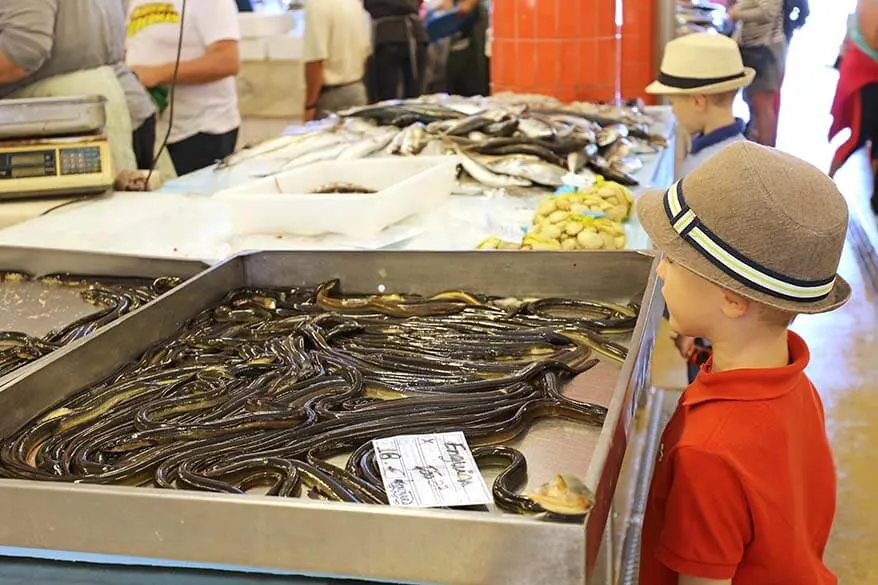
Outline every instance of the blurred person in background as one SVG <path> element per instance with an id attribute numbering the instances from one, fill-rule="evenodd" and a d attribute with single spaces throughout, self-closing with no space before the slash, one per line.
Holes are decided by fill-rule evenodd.
<path id="1" fill-rule="evenodd" d="M 779 63 L 779 77 L 778 90 L 775 95 L 773 103 L 776 117 L 779 121 L 779 116 L 781 104 L 781 96 L 789 47 L 795 32 L 803 27 L 810 13 L 810 9 L 808 0 L 784 0 L 782 9 L 784 18 L 784 42 L 779 44 L 774 47 Z"/>
<path id="2" fill-rule="evenodd" d="M 841 61 L 850 43 L 850 35 L 856 26 L 857 16 L 856 11 L 848 15 L 846 30 L 846 33 L 839 48 L 839 53 L 833 66 L 836 70 L 840 70 Z"/>
<path id="3" fill-rule="evenodd" d="M 371 95 L 375 101 L 417 97 L 423 93 L 425 85 L 425 75 L 427 52 L 427 33 L 424 25 L 419 16 L 422 0 L 364 0 L 364 6 L 372 19 L 373 52 L 370 64 L 370 76 L 372 87 Z"/>
<path id="4" fill-rule="evenodd" d="M 93 0 L 4 0 L 0 4 L 0 98 L 14 99 L 100 95 L 106 99 L 107 121 L 104 130 L 109 142 L 115 171 L 151 167 L 155 132 L 155 109 L 151 99 L 124 61 L 125 16 L 121 2 Z"/>
<path id="5" fill-rule="evenodd" d="M 742 57 L 745 66 L 753 68 L 756 72 L 756 78 L 744 94 L 751 110 L 752 138 L 761 144 L 774 147 L 776 143 L 778 119 L 776 104 L 784 71 L 786 49 L 784 0 L 737 0 L 729 9 L 729 17 L 740 25 L 738 33 Z"/>
<path id="6" fill-rule="evenodd" d="M 481 0 L 455 0 L 454 4 L 461 20 L 459 31 L 451 38 L 446 67 L 446 85 L 449 93 L 465 96 L 489 95 L 489 84 L 488 61 L 486 54 L 487 33 L 489 14 L 487 3 Z"/>
<path id="7" fill-rule="evenodd" d="M 372 51 L 370 18 L 360 0 L 318 0 L 306 2 L 304 7 L 305 25 L 304 53 L 306 90 L 304 120 L 309 121 L 346 108 L 364 105 L 369 101 L 364 81 L 366 62 Z"/>
<path id="8" fill-rule="evenodd" d="M 878 141 L 878 0 L 859 0 L 854 18 L 850 22 L 847 45 L 840 63 L 840 74 L 832 109 L 833 122 L 829 134 L 830 140 L 846 127 L 852 131 L 849 139 L 839 147 L 833 158 L 829 173 L 833 177 L 851 155 L 871 141 L 873 181 L 870 203 L 873 212 L 878 214 L 878 177 L 876 173 L 875 146 Z"/>
<path id="9" fill-rule="evenodd" d="M 160 2 L 145 0 L 127 0 L 127 62 L 142 82 L 163 106 L 167 105 L 163 94 L 171 88 L 174 111 L 167 147 L 178 175 L 187 174 L 211 165 L 234 152 L 241 120 L 239 112 L 235 77 L 240 69 L 238 10 L 234 0 L 187 0 L 185 15 L 181 15 L 184 0 L 167 0 Z M 174 78 L 178 44 L 182 33 L 182 46 L 179 67 Z"/>
<path id="10" fill-rule="evenodd" d="M 431 20 L 438 14 L 444 14 L 454 8 L 454 0 L 424 0 L 422 4 L 428 36 L 427 56 L 425 68 L 425 93 L 430 94 L 447 92 L 446 75 L 446 69 L 451 40 L 450 34 L 445 31 L 437 31 L 435 26 L 431 26 Z"/>

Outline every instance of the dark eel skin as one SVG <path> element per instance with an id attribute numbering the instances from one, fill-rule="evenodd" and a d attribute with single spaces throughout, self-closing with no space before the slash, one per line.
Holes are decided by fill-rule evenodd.
<path id="1" fill-rule="evenodd" d="M 371 441 L 389 436 L 463 430 L 479 466 L 501 468 L 492 490 L 496 505 L 503 510 L 548 520 L 581 522 L 586 515 L 551 512 L 519 491 L 528 481 L 525 455 L 504 444 L 524 433 L 538 419 L 550 417 L 601 427 L 606 408 L 565 398 L 561 384 L 597 364 L 593 350 L 624 361 L 625 348 L 607 337 L 633 330 L 639 308 L 593 301 L 550 298 L 520 301 L 487 297 L 461 291 L 446 291 L 430 297 L 394 295 L 342 296 L 337 279 L 312 287 L 232 291 L 219 304 L 196 315 L 171 338 L 161 341 L 102 381 L 76 392 L 0 442 L 0 476 L 7 478 L 156 487 L 242 494 L 258 489 L 278 497 L 306 496 L 345 502 L 386 505 L 387 500 Z M 102 303 L 132 307 L 166 285 L 114 297 L 103 288 L 89 290 Z M 32 344 L 35 349 L 52 348 L 83 325 Z M 346 454 L 348 463 L 338 466 L 328 461 Z M 15 334 L 7 334 L 0 342 L 18 343 Z"/>

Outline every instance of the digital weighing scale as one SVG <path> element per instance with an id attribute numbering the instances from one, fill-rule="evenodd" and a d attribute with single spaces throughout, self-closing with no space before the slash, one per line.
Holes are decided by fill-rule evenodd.
<path id="1" fill-rule="evenodd" d="M 109 147 L 104 131 L 106 120 L 105 98 L 101 96 L 81 96 L 68 98 L 38 98 L 18 100 L 0 100 L 0 200 L 9 200 L 42 197 L 73 196 L 100 194 L 112 188 L 115 176 L 112 165 Z"/>

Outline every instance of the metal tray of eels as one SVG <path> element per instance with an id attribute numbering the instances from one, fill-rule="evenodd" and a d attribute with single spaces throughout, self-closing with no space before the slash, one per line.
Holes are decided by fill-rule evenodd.
<path id="1" fill-rule="evenodd" d="M 98 329 L 113 322 L 207 268 L 205 264 L 198 262 L 69 251 L 12 247 L 0 247 L 0 385 L 21 373 L 23 368 L 39 361 L 43 356 L 86 337 Z"/>
<path id="2" fill-rule="evenodd" d="M 660 309 L 654 301 L 653 256 L 634 252 L 556 253 L 298 252 L 246 254 L 214 267 L 75 348 L 58 351 L 47 364 L 0 389 L 2 475 L 0 497 L 6 504 L 0 546 L 129 556 L 166 561 L 410 582 L 535 584 L 585 583 L 594 569 L 632 419 L 635 395 L 647 385 L 652 337 Z M 384 495 L 367 445 L 370 438 L 438 430 L 463 430 L 487 473 L 496 504 L 491 510 L 405 509 L 380 505 Z M 581 478 L 590 496 L 572 504 L 532 495 L 560 474 Z M 257 486 L 267 488 L 269 495 L 242 494 Z"/>

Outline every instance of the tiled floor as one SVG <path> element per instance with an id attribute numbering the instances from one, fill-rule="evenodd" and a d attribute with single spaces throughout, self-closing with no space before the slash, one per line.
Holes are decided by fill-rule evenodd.
<path id="1" fill-rule="evenodd" d="M 827 410 L 829 431 L 835 453 L 838 472 L 838 512 L 827 557 L 828 562 L 844 585 L 869 585 L 878 583 L 878 507 L 878 457 L 874 448 L 878 441 L 878 360 L 875 356 L 878 313 L 875 290 L 854 247 L 849 245 L 842 260 L 841 274 L 851 282 L 855 297 L 846 307 L 830 315 L 801 318 L 793 326 L 809 343 L 813 358 L 808 372 L 821 393 Z M 855 3 L 847 0 L 811 0 L 811 20 L 794 40 L 790 52 L 783 97 L 778 146 L 824 169 L 828 168 L 833 148 L 826 141 L 826 133 L 830 120 L 829 111 L 837 76 L 831 66 L 843 34 L 846 16 Z M 878 244 L 878 231 L 868 205 L 871 182 L 866 157 L 860 153 L 837 176 L 838 184 L 849 200 L 852 212 L 861 223 L 864 231 Z M 667 343 L 657 351 L 657 382 L 669 388 L 682 377 L 681 363 Z"/>

